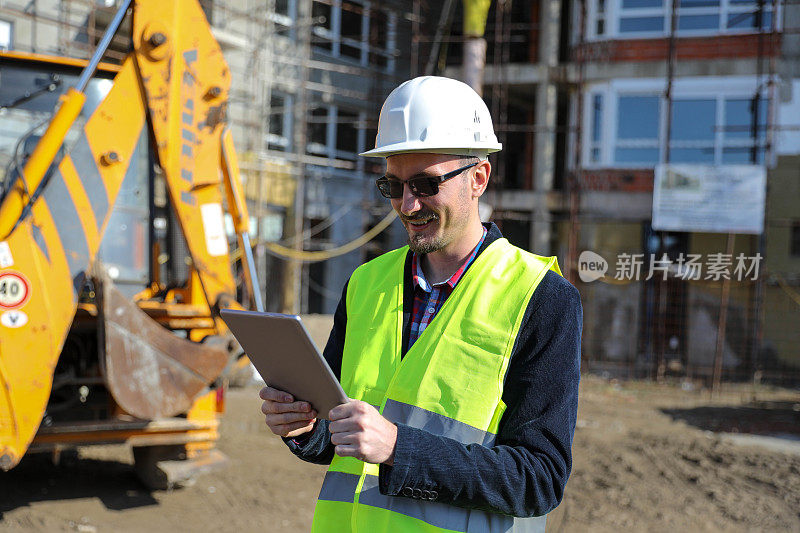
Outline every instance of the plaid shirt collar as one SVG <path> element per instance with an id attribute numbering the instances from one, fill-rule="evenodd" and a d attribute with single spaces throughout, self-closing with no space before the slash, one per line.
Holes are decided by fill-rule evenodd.
<path id="1" fill-rule="evenodd" d="M 480 240 L 474 248 L 468 258 L 450 278 L 442 282 L 435 284 L 435 286 L 440 286 L 446 283 L 453 289 L 463 275 L 467 268 L 475 258 L 477 253 L 484 241 L 487 234 L 487 228 L 483 227 L 482 235 Z M 419 287 L 424 291 L 429 293 L 432 292 L 433 287 L 426 278 L 422 269 L 419 263 L 419 257 L 417 253 L 413 253 L 411 267 L 412 279 L 415 287 Z"/>

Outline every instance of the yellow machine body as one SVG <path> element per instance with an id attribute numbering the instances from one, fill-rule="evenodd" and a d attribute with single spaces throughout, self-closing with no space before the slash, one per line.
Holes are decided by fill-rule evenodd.
<path id="1" fill-rule="evenodd" d="M 214 387 L 236 351 L 218 312 L 221 308 L 238 307 L 227 242 L 222 223 L 224 196 L 238 231 L 247 231 L 247 211 L 243 199 L 232 141 L 225 125 L 231 74 L 197 1 L 165 2 L 142 0 L 133 3 L 133 51 L 118 68 L 109 92 L 76 133 L 75 121 L 85 101 L 82 92 L 67 90 L 45 133 L 4 196 L 0 211 L 0 469 L 12 469 L 27 452 L 96 443 L 126 442 L 135 446 L 183 445 L 191 458 L 210 451 L 217 436 L 217 417 L 222 401 Z M 121 295 L 96 258 L 120 189 L 143 132 L 149 138 L 166 182 L 170 205 L 185 240 L 189 273 L 185 285 L 167 288 L 157 278 L 134 298 Z M 97 331 L 96 365 L 89 364 L 85 381 L 104 388 L 108 397 L 104 415 L 44 425 L 51 395 L 54 373 L 69 335 Z M 64 139 L 70 128 L 78 135 L 67 152 Z M 24 54 L 10 54 L 17 61 L 25 60 Z M 95 288 L 87 295 L 86 280 Z M 169 330 L 186 332 L 182 339 Z"/>

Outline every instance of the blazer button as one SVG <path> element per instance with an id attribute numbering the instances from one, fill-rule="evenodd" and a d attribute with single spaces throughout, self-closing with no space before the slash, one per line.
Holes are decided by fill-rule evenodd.
<path id="1" fill-rule="evenodd" d="M 420 499 L 422 495 L 422 493 L 421 489 L 417 488 L 414 488 L 412 492 L 412 494 L 413 498 Z"/>
<path id="2" fill-rule="evenodd" d="M 403 487 L 401 494 L 406 497 L 411 497 L 413 493 L 412 489 L 409 487 Z"/>

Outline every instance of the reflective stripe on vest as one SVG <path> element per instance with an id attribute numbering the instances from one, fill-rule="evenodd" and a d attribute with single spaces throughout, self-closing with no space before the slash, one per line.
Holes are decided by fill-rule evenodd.
<path id="1" fill-rule="evenodd" d="M 347 322 L 341 381 L 347 396 L 380 406 L 380 412 L 391 422 L 401 423 L 468 444 L 494 445 L 499 421 L 506 408 L 501 399 L 508 362 L 529 300 L 548 268 L 560 274 L 555 257 L 536 256 L 511 245 L 504 239 L 497 239 L 477 257 L 424 332 L 401 360 L 403 283 L 407 247 L 386 254 L 358 268 L 349 281 L 346 298 Z M 424 495 L 420 488 L 416 498 L 381 495 L 378 485 L 379 466 L 335 455 L 323 484 L 315 513 L 313 530 L 329 532 L 459 531 L 474 532 L 544 531 L 545 517 L 522 518 L 463 508 L 418 498 Z"/>

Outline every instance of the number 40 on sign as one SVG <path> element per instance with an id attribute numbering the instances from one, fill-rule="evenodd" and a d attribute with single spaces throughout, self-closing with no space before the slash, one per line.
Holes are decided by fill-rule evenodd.
<path id="1" fill-rule="evenodd" d="M 29 282 L 20 273 L 7 271 L 0 273 L 0 309 L 14 309 L 20 307 L 26 303 L 30 295 L 30 289 Z"/>

